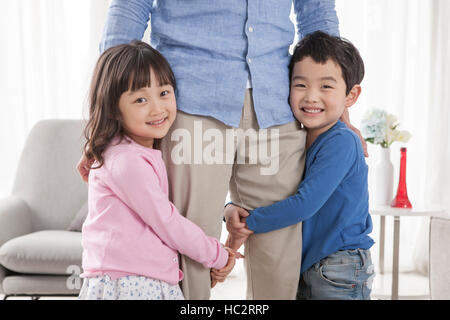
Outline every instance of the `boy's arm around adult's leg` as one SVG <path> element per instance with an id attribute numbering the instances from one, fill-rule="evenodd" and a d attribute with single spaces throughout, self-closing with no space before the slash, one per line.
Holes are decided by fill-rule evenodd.
<path id="1" fill-rule="evenodd" d="M 260 207 L 252 210 L 246 220 L 249 229 L 257 233 L 261 233 L 268 232 L 287 227 L 308 219 L 318 212 L 321 207 L 326 203 L 334 191 L 343 180 L 356 161 L 358 152 L 358 138 L 348 131 L 339 130 L 334 132 L 322 140 L 322 145 L 313 156 L 314 160 L 309 165 L 308 171 L 295 194 L 285 199 L 265 207 Z"/>

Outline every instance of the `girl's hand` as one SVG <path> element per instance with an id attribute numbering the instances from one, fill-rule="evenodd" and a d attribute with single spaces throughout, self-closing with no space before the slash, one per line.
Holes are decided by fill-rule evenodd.
<path id="1" fill-rule="evenodd" d="M 226 266 L 219 270 L 213 268 L 210 273 L 211 277 L 211 288 L 213 288 L 217 283 L 218 282 L 223 282 L 232 270 L 234 267 L 236 258 L 234 252 L 229 248 L 225 247 L 229 254 L 228 261 Z"/>
<path id="2" fill-rule="evenodd" d="M 80 175 L 84 182 L 88 183 L 89 172 L 92 165 L 94 161 L 90 161 L 89 162 L 83 152 L 83 154 L 76 167 Z"/>
<path id="3" fill-rule="evenodd" d="M 211 274 L 211 288 L 214 288 L 218 281 L 213 279 L 212 275 L 212 271 Z"/>

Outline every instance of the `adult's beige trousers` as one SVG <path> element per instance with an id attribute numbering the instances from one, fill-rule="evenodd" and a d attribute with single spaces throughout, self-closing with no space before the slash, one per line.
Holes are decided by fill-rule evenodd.
<path id="1" fill-rule="evenodd" d="M 225 201 L 228 191 L 232 202 L 248 210 L 268 205 L 281 200 L 295 193 L 302 178 L 305 158 L 305 144 L 306 134 L 297 121 L 265 129 L 259 129 L 254 109 L 251 89 L 247 89 L 239 128 L 230 127 L 211 117 L 193 115 L 178 111 L 176 119 L 168 134 L 160 143 L 169 178 L 170 199 L 182 214 L 202 228 L 206 234 L 220 239 Z M 299 278 L 301 258 L 301 223 L 275 231 L 251 235 L 245 244 L 245 267 L 247 279 L 247 299 L 295 299 Z M 183 255 L 180 260 L 184 278 L 181 286 L 186 299 L 210 299 L 210 270 Z"/>

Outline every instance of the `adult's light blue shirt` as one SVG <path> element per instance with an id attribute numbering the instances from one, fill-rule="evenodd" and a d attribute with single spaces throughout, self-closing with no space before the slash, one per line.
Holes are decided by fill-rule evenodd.
<path id="1" fill-rule="evenodd" d="M 302 230 L 302 257 L 301 274 L 315 263 L 335 252 L 340 250 L 359 249 L 369 249 L 374 243 L 369 235 L 372 231 L 372 222 L 369 212 L 368 176 L 368 169 L 359 137 L 342 122 L 338 121 L 332 128 L 321 134 L 307 150 L 304 179 L 299 185 L 297 193 L 281 201 L 269 206 L 253 209 L 246 221 L 249 229 L 258 233 L 267 232 L 283 228 L 303 221 Z"/>
<path id="2" fill-rule="evenodd" d="M 338 23 L 334 0 L 125 0 L 113 0 L 110 7 L 104 32 L 100 47 L 101 52 L 112 46 L 137 39 L 141 41 L 150 19 L 151 25 L 151 45 L 164 55 L 173 69 L 177 82 L 177 108 L 187 113 L 213 117 L 229 126 L 238 127 L 240 121 L 247 81 L 249 74 L 251 79 L 255 112 L 260 129 L 295 121 L 288 103 L 289 88 L 288 69 L 289 58 L 289 47 L 294 39 L 294 26 L 289 17 L 292 4 L 294 5 L 299 40 L 306 34 L 320 30 L 339 36 Z"/>

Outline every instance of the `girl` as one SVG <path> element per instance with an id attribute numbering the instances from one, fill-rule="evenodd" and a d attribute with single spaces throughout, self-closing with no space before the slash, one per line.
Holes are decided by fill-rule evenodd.
<path id="1" fill-rule="evenodd" d="M 90 91 L 90 117 L 85 130 L 85 156 L 92 166 L 89 176 L 89 212 L 82 229 L 83 257 L 82 261 L 84 281 L 78 299 L 184 299 L 178 283 L 184 277 L 179 267 L 177 251 L 199 262 L 206 268 L 220 269 L 217 277 L 213 277 L 213 284 L 231 271 L 234 264 L 234 255 L 214 238 L 206 236 L 199 227 L 182 216 L 168 199 L 168 184 L 165 167 L 158 147 L 158 140 L 166 135 L 176 116 L 175 79 L 172 70 L 163 56 L 144 42 L 134 41 L 129 44 L 120 45 L 110 48 L 101 55 L 95 68 Z"/>

